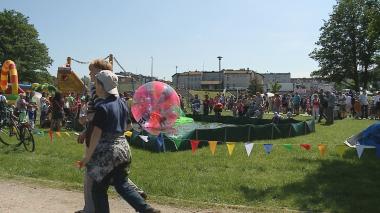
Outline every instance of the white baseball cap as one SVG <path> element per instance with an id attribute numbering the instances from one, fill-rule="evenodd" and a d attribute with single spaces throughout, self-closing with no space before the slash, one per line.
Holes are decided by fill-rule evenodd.
<path id="1" fill-rule="evenodd" d="M 108 93 L 110 94 L 117 95 L 119 94 L 117 87 L 118 85 L 118 78 L 112 71 L 108 70 L 103 70 L 94 76 L 103 84 L 103 86 L 104 90 Z"/>

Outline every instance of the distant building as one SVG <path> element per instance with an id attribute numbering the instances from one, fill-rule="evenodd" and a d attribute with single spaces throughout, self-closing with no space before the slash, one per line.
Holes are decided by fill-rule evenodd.
<path id="1" fill-rule="evenodd" d="M 261 74 L 257 73 L 252 70 L 250 70 L 247 68 L 248 69 L 230 70 L 224 70 L 224 88 L 229 89 L 247 89 L 251 83 L 253 81 L 254 81 L 258 84 L 263 85 L 264 83 L 264 78 Z"/>
<path id="2" fill-rule="evenodd" d="M 264 78 L 264 84 L 263 82 L 264 91 L 270 91 L 272 87 L 273 84 L 278 83 L 291 83 L 291 74 L 289 73 L 261 73 L 261 74 Z M 284 85 L 287 89 L 290 88 L 289 85 L 286 84 L 286 86 Z"/>
<path id="3" fill-rule="evenodd" d="M 294 87 L 294 91 L 299 93 L 301 94 L 305 94 L 305 93 L 309 94 L 319 90 L 322 89 L 325 91 L 333 91 L 334 89 L 334 83 L 330 83 L 325 81 L 314 78 L 292 78 L 291 81 L 293 83 Z"/>
<path id="4" fill-rule="evenodd" d="M 181 73 L 177 73 L 172 76 L 172 83 L 174 87 L 181 90 L 194 89 L 216 90 L 229 89 L 247 89 L 249 86 L 252 80 L 256 80 L 259 84 L 263 84 L 264 79 L 262 75 L 257 73 L 252 70 L 246 69 L 232 70 L 234 69 L 226 69 L 219 71 L 206 71 L 202 72 L 198 71 L 192 71 Z"/>

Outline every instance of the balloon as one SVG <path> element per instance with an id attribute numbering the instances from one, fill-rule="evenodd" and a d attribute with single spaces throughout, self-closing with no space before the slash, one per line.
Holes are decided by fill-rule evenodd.
<path id="1" fill-rule="evenodd" d="M 164 83 L 157 81 L 153 81 L 140 86 L 135 92 L 133 98 L 133 102 L 131 108 L 132 113 L 136 121 L 141 125 L 143 129 L 154 135 L 157 135 L 161 132 L 165 132 L 173 130 L 173 127 L 176 121 L 179 116 L 180 110 L 180 101 L 178 96 L 174 89 L 168 85 Z"/>

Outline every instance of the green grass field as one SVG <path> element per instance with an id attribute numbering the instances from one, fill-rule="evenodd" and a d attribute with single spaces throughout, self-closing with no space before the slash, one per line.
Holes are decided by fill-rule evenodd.
<path id="1" fill-rule="evenodd" d="M 342 158 L 334 151 L 335 144 L 342 144 L 346 138 L 364 129 L 374 122 L 369 120 L 347 120 L 337 121 L 333 126 L 316 125 L 316 132 L 305 136 L 269 141 L 253 141 L 259 143 L 254 146 L 251 156 L 247 157 L 243 143 L 237 143 L 232 156 L 229 156 L 226 145 L 218 145 L 215 156 L 212 156 L 208 147 L 201 148 L 194 155 L 189 151 L 166 153 L 155 153 L 133 148 L 133 161 L 131 171 L 131 179 L 144 189 L 155 202 L 179 205 L 204 206 L 216 204 L 245 206 L 250 211 L 269 211 L 273 212 L 292 210 L 334 212 L 380 212 L 380 206 L 377 205 L 380 197 L 380 161 L 376 158 L 374 149 L 366 149 L 361 159 L 357 157 L 356 150 L 348 149 Z M 59 139 L 56 134 L 51 144 L 48 134 L 44 136 L 35 136 L 37 141 L 35 154 L 24 151 L 23 147 L 14 148 L 0 145 L 0 178 L 4 180 L 18 180 L 46 184 L 50 186 L 81 190 L 83 173 L 74 166 L 75 161 L 81 160 L 83 151 L 82 146 L 76 143 L 76 137 L 71 132 L 71 137 L 62 133 Z M 327 144 L 328 151 L 325 157 L 320 156 L 317 147 L 319 143 Z M 275 143 L 271 154 L 266 155 L 262 143 Z M 311 143 L 313 148 L 309 151 L 300 149 L 300 143 Z M 292 152 L 287 150 L 278 144 L 294 144 Z"/>

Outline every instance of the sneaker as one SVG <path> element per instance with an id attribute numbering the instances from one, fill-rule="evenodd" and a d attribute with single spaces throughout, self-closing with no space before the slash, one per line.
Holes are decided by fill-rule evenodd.
<path id="1" fill-rule="evenodd" d="M 140 192 L 139 191 L 140 196 L 145 200 L 147 200 L 148 196 L 144 191 Z"/>
<path id="2" fill-rule="evenodd" d="M 145 211 L 141 212 L 143 213 L 161 213 L 161 211 L 152 207 L 147 208 Z"/>

